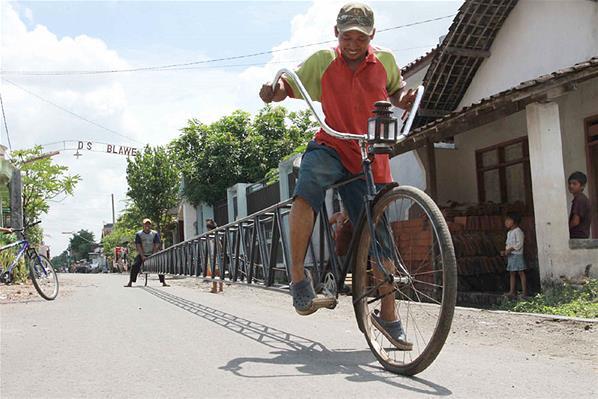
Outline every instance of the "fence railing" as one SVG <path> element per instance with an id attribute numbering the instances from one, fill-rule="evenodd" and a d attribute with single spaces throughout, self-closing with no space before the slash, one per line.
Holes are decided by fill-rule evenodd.
<path id="1" fill-rule="evenodd" d="M 289 199 L 266 208 L 251 215 L 165 249 L 147 258 L 144 264 L 144 270 L 151 273 L 218 278 L 228 281 L 282 288 L 287 287 L 290 280 L 291 257 L 290 250 L 289 215 L 292 200 Z M 331 228 L 328 222 L 328 212 L 325 203 L 316 220 L 315 228 L 309 243 L 305 264 L 306 268 L 310 269 L 315 280 L 322 281 L 325 273 L 332 270 L 336 271 L 340 270 L 340 262 L 335 254 Z"/>

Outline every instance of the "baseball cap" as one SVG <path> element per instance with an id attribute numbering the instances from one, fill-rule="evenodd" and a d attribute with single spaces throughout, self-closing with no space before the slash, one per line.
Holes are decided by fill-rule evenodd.
<path id="1" fill-rule="evenodd" d="M 346 3 L 341 9 L 337 17 L 337 28 L 340 34 L 348 31 L 355 30 L 363 33 L 369 36 L 374 32 L 374 15 L 372 10 L 368 5 L 361 3 Z"/>
<path id="2" fill-rule="evenodd" d="M 144 219 L 143 220 L 143 224 L 144 224 L 148 223 L 153 224 L 151 220 L 152 219 L 146 218 Z"/>

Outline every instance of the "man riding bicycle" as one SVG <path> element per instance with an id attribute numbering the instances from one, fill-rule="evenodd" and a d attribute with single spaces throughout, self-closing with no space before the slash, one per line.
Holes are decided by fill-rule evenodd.
<path id="1" fill-rule="evenodd" d="M 375 34 L 373 11 L 368 5 L 357 3 L 349 3 L 342 7 L 337 17 L 337 23 L 334 29 L 339 44 L 336 48 L 318 51 L 312 55 L 297 69 L 296 73 L 312 98 L 321 102 L 327 124 L 337 131 L 366 134 L 374 103 L 381 100 L 389 100 L 394 106 L 409 110 L 416 96 L 411 90 L 405 92 L 399 69 L 392 52 L 369 45 Z M 320 209 L 325 197 L 326 187 L 361 172 L 361 152 L 357 142 L 338 139 L 320 130 L 309 144 L 302 160 L 290 215 L 292 278 L 290 289 L 293 299 L 293 305 L 299 314 L 308 315 L 323 307 L 334 307 L 337 298 L 316 295 L 309 275 L 304 268 L 304 262 L 315 219 L 315 215 Z M 382 300 L 381 313 L 371 315 L 372 322 L 398 349 L 411 350 L 412 344 L 406 341 L 402 325 L 395 308 L 394 295 L 386 295 Z M 339 192 L 352 224 L 356 225 L 367 189 L 365 180 L 358 179 L 340 187 Z M 300 99 L 300 92 L 292 81 L 283 77 L 274 88 L 268 83 L 263 85 L 259 94 L 265 103 L 282 101 L 288 97 Z M 388 154 L 377 154 L 372 164 L 372 170 L 375 183 L 380 186 L 392 182 Z"/>

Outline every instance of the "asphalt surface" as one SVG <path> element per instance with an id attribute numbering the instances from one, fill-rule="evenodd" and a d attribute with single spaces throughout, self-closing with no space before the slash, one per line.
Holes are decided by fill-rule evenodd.
<path id="1" fill-rule="evenodd" d="M 356 325 L 350 303 L 343 299 L 335 311 L 322 310 L 308 318 L 294 314 L 289 295 L 240 286 L 225 287 L 224 294 L 209 294 L 209 285 L 195 279 L 171 280 L 171 287 L 162 288 L 154 278 L 147 287 L 122 288 L 127 279 L 124 275 L 63 275 L 60 295 L 53 303 L 29 296 L 29 301 L 0 304 L 0 398 L 112 398 L 155 397 L 332 398 L 414 398 L 433 397 L 478 398 L 597 398 L 598 364 L 598 324 L 552 322 L 527 316 L 493 314 L 486 312 L 458 311 L 449 340 L 433 365 L 415 378 L 397 376 L 383 370 L 374 359 Z"/>

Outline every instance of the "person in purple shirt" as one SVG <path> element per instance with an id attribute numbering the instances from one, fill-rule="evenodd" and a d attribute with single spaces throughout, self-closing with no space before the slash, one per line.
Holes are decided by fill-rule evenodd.
<path id="1" fill-rule="evenodd" d="M 579 171 L 576 171 L 569 176 L 568 183 L 568 187 L 569 191 L 574 197 L 572 201 L 569 219 L 569 223 L 570 239 L 588 239 L 590 234 L 591 212 L 591 207 L 589 199 L 583 192 L 584 188 L 587 183 L 587 178 L 585 174 Z"/>

